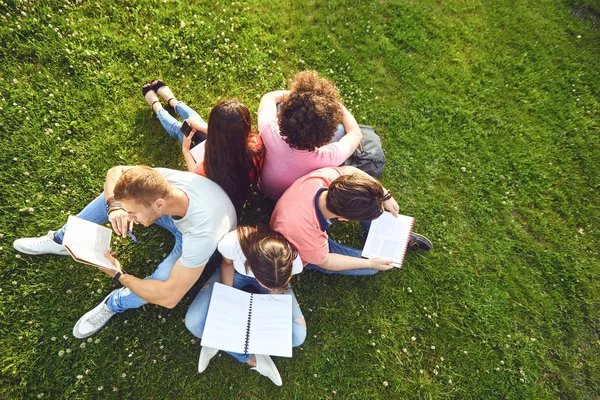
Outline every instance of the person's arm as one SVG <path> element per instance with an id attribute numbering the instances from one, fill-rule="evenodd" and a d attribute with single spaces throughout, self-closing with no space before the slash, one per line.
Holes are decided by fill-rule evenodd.
<path id="1" fill-rule="evenodd" d="M 222 257 L 221 270 L 221 282 L 225 285 L 231 286 L 233 285 L 234 275 L 234 270 L 233 261 L 225 257 Z"/>
<path id="2" fill-rule="evenodd" d="M 342 166 L 336 168 L 341 171 L 342 175 L 360 174 L 380 183 L 380 182 L 365 172 L 355 167 L 351 166 Z M 399 210 L 399 206 L 396 200 L 392 196 L 387 200 L 383 202 L 384 209 L 390 212 L 395 216 L 398 216 Z M 382 184 L 382 186 L 384 193 L 389 192 Z M 391 191 L 389 191 L 391 196 Z"/>
<path id="3" fill-rule="evenodd" d="M 280 91 L 275 91 L 267 93 L 263 96 L 259 105 L 258 112 L 257 112 L 259 116 L 262 112 L 269 111 L 275 115 L 277 111 L 276 105 L 282 101 L 283 101 L 284 97 L 288 95 L 291 92 L 287 90 L 278 90 Z"/>
<path id="4" fill-rule="evenodd" d="M 188 172 L 194 172 L 195 168 L 197 164 L 194 158 L 191 153 L 190 149 L 191 145 L 191 139 L 194 134 L 193 130 L 186 138 L 184 134 L 182 142 L 182 151 Z"/>
<path id="5" fill-rule="evenodd" d="M 362 133 L 358 124 L 356 120 L 350 112 L 344 106 L 340 104 L 342 108 L 343 113 L 342 120 L 346 134 L 339 140 L 339 142 L 348 144 L 351 150 L 349 156 L 352 154 L 359 145 L 362 139 Z"/>
<path id="6" fill-rule="evenodd" d="M 334 253 L 328 253 L 326 259 L 321 263 L 317 265 L 324 269 L 336 271 L 359 269 L 367 268 L 380 270 L 382 271 L 394 268 L 392 264 L 394 260 L 379 258 L 369 258 L 371 259 L 353 257 Z"/>
<path id="7" fill-rule="evenodd" d="M 187 122 L 189 126 L 198 131 L 200 131 L 206 134 L 207 134 L 208 130 L 208 126 L 206 122 L 201 118 L 195 115 L 193 115 L 186 119 Z"/>
<path id="8" fill-rule="evenodd" d="M 168 279 L 164 282 L 159 280 L 149 279 L 141 279 L 129 274 L 124 274 L 119 278 L 119 282 L 141 298 L 150 303 L 159 305 L 168 308 L 174 308 L 198 279 L 204 270 L 204 265 L 197 268 L 187 268 L 178 260 L 175 264 Z M 120 272 L 121 268 L 120 262 L 113 257 L 109 252 L 105 252 L 105 256 Z M 112 277 L 115 276 L 117 272 L 113 270 L 100 269 Z"/>
<path id="9" fill-rule="evenodd" d="M 127 229 L 131 230 L 133 226 L 129 219 L 126 211 L 122 209 L 115 209 L 108 214 L 108 218 L 115 232 L 122 237 L 127 237 Z M 114 199 L 114 188 L 119 179 L 123 174 L 125 172 L 134 166 L 117 166 L 108 170 L 104 185 L 104 193 L 107 201 Z"/>

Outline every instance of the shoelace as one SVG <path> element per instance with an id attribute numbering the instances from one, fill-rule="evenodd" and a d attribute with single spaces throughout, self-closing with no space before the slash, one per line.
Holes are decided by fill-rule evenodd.
<path id="1" fill-rule="evenodd" d="M 111 317 L 113 313 L 109 310 L 106 310 L 103 305 L 98 311 L 89 318 L 89 322 L 95 327 L 104 322 L 106 319 Z"/>

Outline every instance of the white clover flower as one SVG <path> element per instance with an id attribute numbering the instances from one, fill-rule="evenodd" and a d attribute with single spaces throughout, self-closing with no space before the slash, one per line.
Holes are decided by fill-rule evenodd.
<path id="1" fill-rule="evenodd" d="M 83 377 L 83 375 L 77 375 L 76 379 L 77 378 L 79 380 L 81 380 Z"/>
<path id="2" fill-rule="evenodd" d="M 58 356 L 61 357 L 66 353 L 62 350 L 61 349 L 58 353 Z"/>
<path id="3" fill-rule="evenodd" d="M 389 385 L 387 381 L 384 381 L 383 384 L 384 387 L 388 387 L 388 385 Z"/>
<path id="4" fill-rule="evenodd" d="M 401 350 L 405 353 L 407 353 L 407 349 L 405 348 L 404 348 Z"/>
<path id="5" fill-rule="evenodd" d="M 418 339 L 414 336 L 412 336 L 411 339 L 412 341 L 416 341 Z"/>

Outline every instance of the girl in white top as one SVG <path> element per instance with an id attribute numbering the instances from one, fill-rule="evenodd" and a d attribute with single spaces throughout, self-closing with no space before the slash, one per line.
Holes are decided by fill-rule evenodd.
<path id="1" fill-rule="evenodd" d="M 306 327 L 304 318 L 289 282 L 293 275 L 302 271 L 303 265 L 295 248 L 280 234 L 271 230 L 267 227 L 247 227 L 243 226 L 225 235 L 217 247 L 223 258 L 221 266 L 206 283 L 192 303 L 186 315 L 186 326 L 196 336 L 201 338 L 204 329 L 214 282 L 219 282 L 239 289 L 243 288 L 257 293 L 288 294 L 292 296 L 293 303 L 292 312 L 292 347 L 302 345 L 306 336 Z M 261 374 L 267 376 L 279 387 L 282 383 L 281 378 L 275 365 L 268 355 L 252 355 L 228 352 L 242 363 L 246 363 Z M 199 363 L 199 372 L 203 372 L 212 357 L 217 354 L 218 350 L 202 346 Z"/>

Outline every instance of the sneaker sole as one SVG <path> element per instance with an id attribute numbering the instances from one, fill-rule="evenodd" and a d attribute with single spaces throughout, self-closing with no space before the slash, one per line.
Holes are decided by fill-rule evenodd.
<path id="1" fill-rule="evenodd" d="M 13 248 L 17 251 L 24 254 L 31 255 L 51 255 L 68 256 L 70 255 L 66 249 L 62 252 L 58 253 L 40 252 L 35 252 L 28 249 L 19 246 L 15 243 L 13 243 Z"/>

